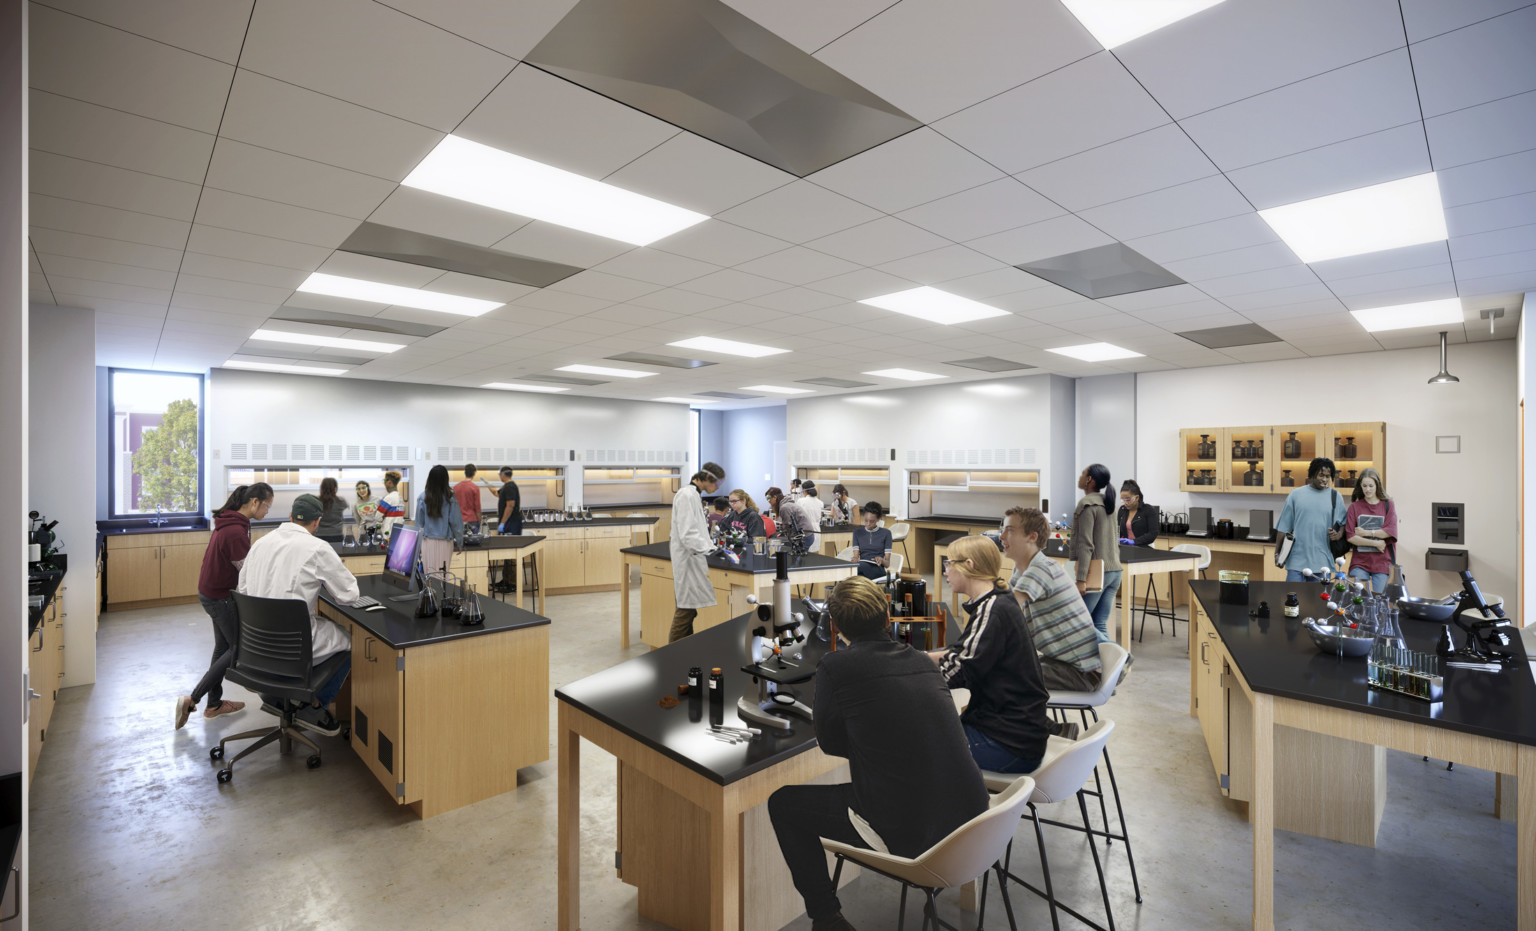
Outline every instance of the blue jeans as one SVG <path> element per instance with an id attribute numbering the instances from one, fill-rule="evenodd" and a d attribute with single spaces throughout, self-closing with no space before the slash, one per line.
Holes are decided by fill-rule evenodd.
<path id="1" fill-rule="evenodd" d="M 207 671 L 191 694 L 193 706 L 206 694 L 209 709 L 218 707 L 222 701 L 224 676 L 233 658 L 238 626 L 238 620 L 232 595 L 215 601 L 199 593 L 199 601 L 212 620 L 215 638 L 211 662 Z"/>
<path id="2" fill-rule="evenodd" d="M 1369 580 L 1373 592 L 1382 593 L 1389 579 L 1388 573 L 1370 573 L 1365 568 L 1352 567 L 1347 574 L 1352 578 L 1363 580 Z"/>
<path id="3" fill-rule="evenodd" d="M 962 722 L 971 754 L 978 767 L 984 770 L 1003 773 L 1025 773 L 1032 772 L 1039 767 L 1041 757 L 1030 758 L 1020 757 L 971 725 Z"/>
<path id="4" fill-rule="evenodd" d="M 317 700 L 322 708 L 328 707 L 336 698 L 350 670 L 351 662 L 351 653 L 350 648 L 343 651 L 343 660 L 338 670 L 322 687 L 317 693 Z"/>
<path id="5" fill-rule="evenodd" d="M 1116 595 L 1122 579 L 1122 570 L 1103 572 L 1103 589 L 1098 592 L 1088 592 L 1083 595 L 1084 602 L 1092 618 L 1097 634 L 1098 642 L 1111 642 L 1107 630 L 1107 622 L 1115 603 Z"/>
<path id="6" fill-rule="evenodd" d="M 1285 579 L 1286 583 L 1303 582 L 1307 581 L 1300 570 L 1287 570 Z M 1313 581 L 1320 581 L 1314 573 Z"/>

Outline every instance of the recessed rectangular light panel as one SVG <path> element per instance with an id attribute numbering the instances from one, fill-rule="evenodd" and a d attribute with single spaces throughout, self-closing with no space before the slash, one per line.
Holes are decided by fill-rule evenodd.
<path id="1" fill-rule="evenodd" d="M 705 220 L 708 216 L 450 134 L 402 181 L 403 185 L 636 245 L 647 245 Z"/>
<path id="2" fill-rule="evenodd" d="M 259 328 L 248 339 L 255 340 L 376 352 L 392 353 L 406 347 L 400 344 L 318 335 L 309 333 L 293 332 Z"/>
<path id="3" fill-rule="evenodd" d="M 745 391 L 755 391 L 767 393 L 789 395 L 808 393 L 812 393 L 811 389 L 803 389 L 770 385 L 755 385 L 751 386 L 745 386 L 740 390 Z"/>
<path id="4" fill-rule="evenodd" d="M 1048 351 L 1088 362 L 1099 362 L 1123 359 L 1142 357 L 1143 354 L 1106 343 L 1096 343 L 1050 349 Z"/>
<path id="5" fill-rule="evenodd" d="M 661 397 L 652 399 L 658 402 L 687 404 L 712 404 L 717 402 L 713 400 L 708 400 L 677 397 Z"/>
<path id="6" fill-rule="evenodd" d="M 863 300 L 859 303 L 873 306 L 940 324 L 949 325 L 1008 315 L 1008 312 L 979 302 L 930 287 L 924 286 Z"/>
<path id="7" fill-rule="evenodd" d="M 669 343 L 667 345 L 679 348 L 756 358 L 788 352 L 789 350 L 712 337 L 697 337 Z"/>
<path id="8" fill-rule="evenodd" d="M 527 384 L 494 382 L 481 385 L 485 388 L 503 390 L 545 393 L 555 393 L 568 391 L 570 388 L 546 385 L 531 385 Z"/>
<path id="9" fill-rule="evenodd" d="M 1419 327 L 1460 325 L 1465 321 L 1460 298 L 1452 298 L 1440 300 L 1349 311 L 1368 332 L 1379 332 Z"/>
<path id="10" fill-rule="evenodd" d="M 1304 262 L 1311 263 L 1447 239 L 1448 234 L 1436 176 L 1434 172 L 1259 211 L 1259 215 Z"/>
<path id="11" fill-rule="evenodd" d="M 1160 29 L 1217 4 L 1222 0 L 1062 0 L 1063 4 L 1107 50 Z"/>
<path id="12" fill-rule="evenodd" d="M 400 306 L 468 316 L 479 316 L 504 305 L 498 302 L 315 272 L 297 287 L 298 291 L 358 300 L 381 304 Z"/>
<path id="13" fill-rule="evenodd" d="M 252 362 L 232 360 L 222 364 L 221 368 L 257 371 L 301 374 L 323 376 L 338 376 L 346 373 L 349 369 L 339 368 L 315 367 L 289 364 Z"/>
<path id="14" fill-rule="evenodd" d="M 949 376 L 901 368 L 888 369 L 862 372 L 863 374 L 878 377 L 882 377 L 907 381 L 918 381 L 945 378 Z"/>
<path id="15" fill-rule="evenodd" d="M 645 371 L 580 364 L 557 367 L 557 371 L 564 371 L 594 375 L 624 378 L 640 378 L 652 376 L 659 373 Z"/>

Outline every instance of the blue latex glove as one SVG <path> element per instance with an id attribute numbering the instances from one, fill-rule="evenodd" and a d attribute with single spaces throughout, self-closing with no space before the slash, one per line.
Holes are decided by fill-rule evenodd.
<path id="1" fill-rule="evenodd" d="M 1135 545 L 1134 539 L 1128 538 L 1120 538 L 1119 541 L 1120 543 L 1128 545 Z"/>

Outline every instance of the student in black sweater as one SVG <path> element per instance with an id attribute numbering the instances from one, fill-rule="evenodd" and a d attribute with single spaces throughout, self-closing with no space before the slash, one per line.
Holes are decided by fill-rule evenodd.
<path id="1" fill-rule="evenodd" d="M 823 837 L 914 858 L 988 807 L 988 794 L 970 753 L 949 690 L 926 655 L 888 637 L 888 604 L 878 587 L 866 578 L 854 577 L 838 582 L 828 602 L 834 627 L 848 645 L 821 658 L 815 675 L 814 720 L 816 737 L 823 753 L 849 758 L 851 783 L 827 786 L 786 786 L 774 792 L 767 803 L 778 841 L 815 931 L 846 931 L 852 927 L 843 917 L 819 839 Z"/>
<path id="2" fill-rule="evenodd" d="M 949 544 L 944 576 L 954 591 L 970 599 L 963 605 L 971 617 L 958 643 L 945 650 L 930 652 L 949 688 L 965 688 L 972 694 L 961 719 L 972 757 L 983 770 L 1006 773 L 1029 773 L 1038 767 L 1054 728 L 1046 712 L 1049 693 L 1045 687 L 1037 652 L 1017 601 L 999 584 L 1000 557 L 996 544 L 984 536 L 969 536 Z"/>

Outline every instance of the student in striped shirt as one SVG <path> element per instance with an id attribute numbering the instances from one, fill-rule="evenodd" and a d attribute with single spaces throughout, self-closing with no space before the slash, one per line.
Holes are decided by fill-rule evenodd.
<path id="1" fill-rule="evenodd" d="M 1045 687 L 1055 690 L 1094 691 L 1100 686 L 1102 667 L 1093 620 L 1073 580 L 1059 563 L 1043 554 L 1041 547 L 1049 532 L 1048 521 L 1039 509 L 1016 507 L 1006 511 L 1001 536 L 1005 554 L 1017 564 L 1009 583 L 1038 650 Z"/>

